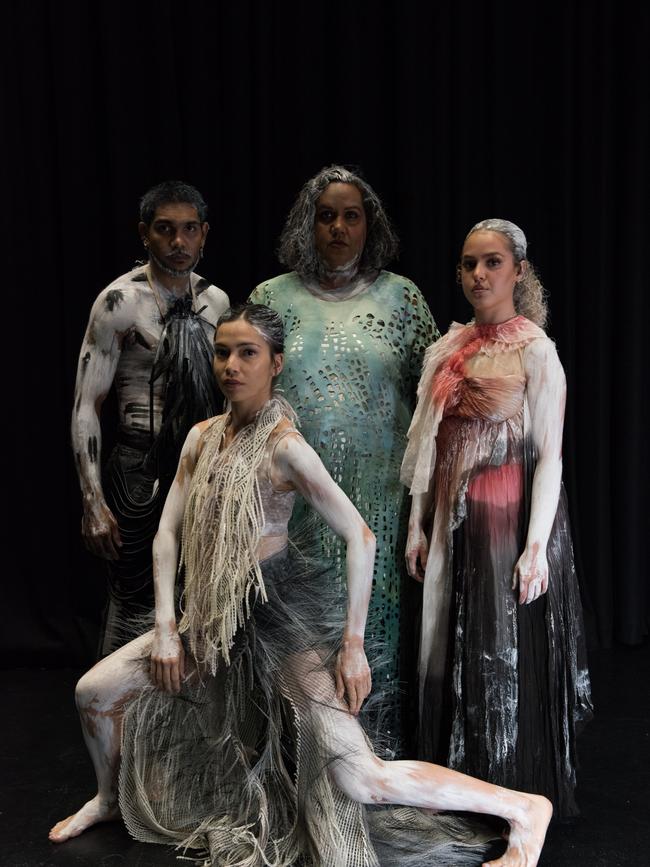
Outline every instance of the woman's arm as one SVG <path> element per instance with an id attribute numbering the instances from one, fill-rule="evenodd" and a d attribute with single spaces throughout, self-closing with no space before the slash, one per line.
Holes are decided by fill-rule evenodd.
<path id="1" fill-rule="evenodd" d="M 346 542 L 347 613 L 341 650 L 337 662 L 337 695 L 341 698 L 347 695 L 350 712 L 356 716 L 371 687 L 370 672 L 363 646 L 365 627 L 370 596 L 375 555 L 375 538 L 355 507 L 330 477 L 318 456 L 298 433 L 282 437 L 274 451 L 272 472 L 275 480 L 293 486 L 322 517 L 331 529 Z"/>
<path id="2" fill-rule="evenodd" d="M 174 599 L 174 591 L 178 563 L 179 541 L 186 501 L 199 452 L 201 433 L 207 423 L 203 422 L 191 429 L 183 446 L 176 475 L 165 502 L 158 530 L 153 543 L 153 563 L 155 602 L 155 624 L 151 655 L 151 678 L 158 687 L 169 692 L 179 692 L 182 679 L 185 675 L 183 648 L 177 628 Z"/>
<path id="3" fill-rule="evenodd" d="M 566 387 L 564 372 L 553 343 L 547 339 L 538 339 L 527 346 L 524 361 L 527 384 L 527 397 L 531 421 L 531 432 L 537 455 L 537 461 L 532 484 L 530 516 L 525 548 L 515 568 L 513 579 L 513 588 L 519 587 L 519 603 L 531 603 L 548 589 L 548 569 L 546 549 L 557 510 L 562 476 L 562 441 Z"/>
<path id="4" fill-rule="evenodd" d="M 424 523 L 431 507 L 432 495 L 430 490 L 424 493 L 413 494 L 408 526 L 408 534 L 406 546 L 406 561 L 407 571 L 410 576 L 421 582 L 424 580 L 428 555 L 428 543 L 424 527 Z"/>

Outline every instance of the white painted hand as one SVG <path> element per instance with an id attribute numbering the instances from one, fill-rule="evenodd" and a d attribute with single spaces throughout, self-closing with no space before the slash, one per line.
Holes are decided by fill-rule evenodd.
<path id="1" fill-rule="evenodd" d="M 548 566 L 546 554 L 536 550 L 536 544 L 531 551 L 527 547 L 516 564 L 513 577 L 513 589 L 519 589 L 519 604 L 529 604 L 547 591 L 548 587 Z"/>
<path id="2" fill-rule="evenodd" d="M 178 693 L 185 675 L 185 652 L 177 628 L 176 622 L 172 620 L 168 625 L 155 627 L 151 652 L 150 673 L 154 684 L 163 690 L 172 693 Z"/>
<path id="3" fill-rule="evenodd" d="M 370 670 L 365 653 L 362 639 L 358 637 L 344 638 L 337 659 L 335 673 L 336 683 L 336 692 L 339 699 L 347 698 L 350 713 L 356 716 L 359 712 L 363 702 L 370 692 L 372 683 Z"/>
<path id="4" fill-rule="evenodd" d="M 428 544 L 425 533 L 420 525 L 413 528 L 409 527 L 406 549 L 406 562 L 408 574 L 418 581 L 422 582 L 424 578 L 428 556 Z"/>

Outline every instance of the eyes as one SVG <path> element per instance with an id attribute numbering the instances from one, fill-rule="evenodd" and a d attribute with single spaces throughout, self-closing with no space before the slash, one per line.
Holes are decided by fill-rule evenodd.
<path id="1" fill-rule="evenodd" d="M 491 256 L 484 260 L 485 263 L 489 269 L 496 269 L 503 264 L 503 258 L 499 256 Z M 461 263 L 461 266 L 464 271 L 469 272 L 473 271 L 477 265 L 477 260 L 470 257 L 464 257 Z"/>
<path id="2" fill-rule="evenodd" d="M 318 209 L 317 216 L 317 220 L 321 223 L 327 225 L 333 223 L 337 218 L 338 214 L 335 210 L 327 208 Z M 359 209 L 353 208 L 343 210 L 342 214 L 344 221 L 352 225 L 359 223 L 362 218 L 362 213 Z"/>
<path id="3" fill-rule="evenodd" d="M 175 224 L 163 222 L 153 224 L 155 231 L 159 234 L 167 237 L 176 235 L 178 231 L 188 235 L 193 236 L 200 232 L 201 225 L 197 222 L 193 222 L 187 223 L 181 226 L 176 226 Z"/>
<path id="4" fill-rule="evenodd" d="M 222 346 L 215 346 L 215 357 L 220 360 L 227 360 L 231 354 L 231 350 Z M 258 350 L 254 347 L 243 347 L 238 350 L 238 354 L 242 357 L 247 358 L 252 358 L 258 355 Z"/>

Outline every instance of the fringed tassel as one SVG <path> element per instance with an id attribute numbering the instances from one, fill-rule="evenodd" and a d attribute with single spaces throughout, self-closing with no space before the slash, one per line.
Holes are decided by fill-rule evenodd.
<path id="1" fill-rule="evenodd" d="M 220 656 L 228 665 L 235 634 L 250 616 L 251 592 L 264 603 L 268 600 L 256 553 L 264 522 L 264 514 L 257 478 L 257 471 L 263 459 L 270 435 L 283 417 L 293 420 L 296 416 L 283 398 L 275 395 L 263 408 L 254 421 L 239 432 L 227 449 L 220 451 L 224 431 L 230 420 L 229 414 L 217 418 L 207 432 L 203 449 L 194 473 L 183 522 L 181 563 L 185 568 L 185 588 L 181 602 L 183 614 L 179 627 L 180 633 L 187 633 L 191 651 L 199 663 L 215 674 Z"/>

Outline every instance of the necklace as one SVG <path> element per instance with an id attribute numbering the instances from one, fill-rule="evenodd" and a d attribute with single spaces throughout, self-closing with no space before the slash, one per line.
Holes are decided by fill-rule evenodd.
<path id="1" fill-rule="evenodd" d="M 166 313 L 163 309 L 163 307 L 159 292 L 155 284 L 151 270 L 151 266 L 149 262 L 145 267 L 145 273 L 148 284 L 152 292 L 160 314 L 161 321 L 164 325 Z M 186 293 L 192 296 L 192 309 L 196 310 L 196 297 L 194 288 L 190 276 L 188 279 L 188 288 Z M 170 307 L 174 305 L 169 305 Z"/>

